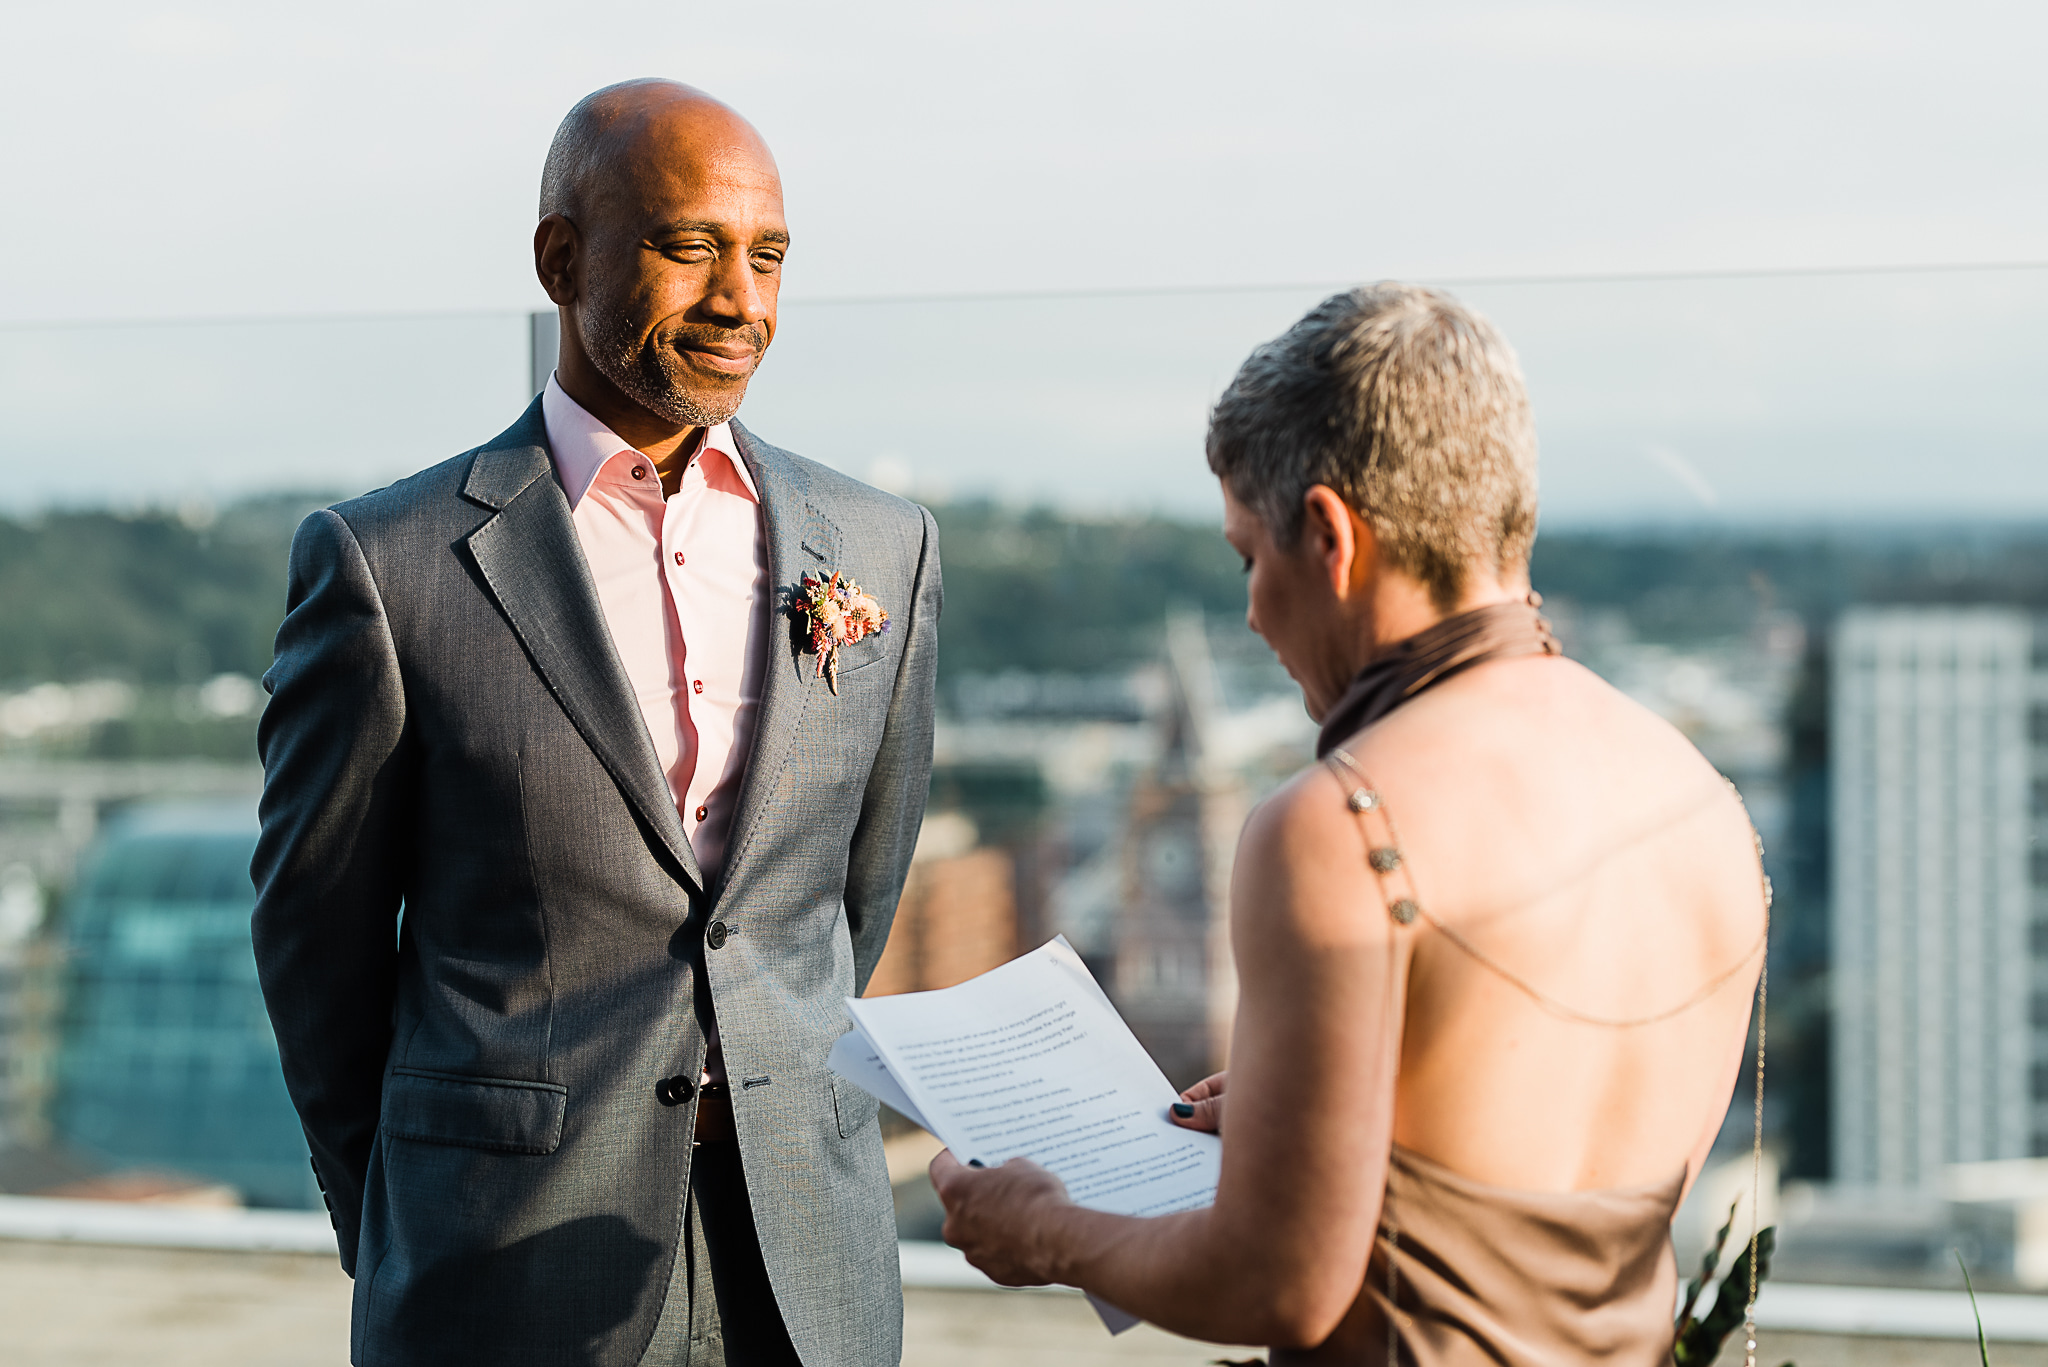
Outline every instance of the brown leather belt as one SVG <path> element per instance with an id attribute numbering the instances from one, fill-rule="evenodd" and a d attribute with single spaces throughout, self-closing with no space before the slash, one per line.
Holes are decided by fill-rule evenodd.
<path id="1" fill-rule="evenodd" d="M 729 1089 L 725 1083 L 712 1083 L 699 1088 L 694 1137 L 697 1143 L 728 1143 L 737 1142 Z"/>

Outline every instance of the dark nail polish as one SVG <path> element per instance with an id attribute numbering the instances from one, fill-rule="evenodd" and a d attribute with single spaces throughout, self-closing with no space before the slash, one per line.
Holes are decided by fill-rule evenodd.
<path id="1" fill-rule="evenodd" d="M 1182 1102 L 1176 1102 L 1171 1107 L 1173 1114 L 1183 1119 L 1192 1118 L 1195 1112 L 1194 1104 Z"/>
<path id="2" fill-rule="evenodd" d="M 981 1160 L 974 1158 L 968 1159 L 968 1166 L 975 1168 L 983 1168 L 986 1166 Z"/>

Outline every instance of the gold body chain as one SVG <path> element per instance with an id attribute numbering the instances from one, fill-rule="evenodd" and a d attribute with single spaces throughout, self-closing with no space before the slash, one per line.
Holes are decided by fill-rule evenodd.
<path id="1" fill-rule="evenodd" d="M 1757 1251 L 1760 1234 L 1760 1189 L 1768 970 L 1767 944 L 1773 891 L 1768 875 L 1762 873 L 1762 839 L 1751 825 L 1762 881 L 1764 925 L 1756 944 L 1737 961 L 1676 1007 L 1639 1018 L 1621 1019 L 1593 1016 L 1557 1001 L 1502 965 L 1427 910 L 1415 893 L 1392 815 L 1353 757 L 1337 746 L 1325 762 L 1347 791 L 1347 806 L 1365 822 L 1376 815 L 1385 828 L 1386 842 L 1376 844 L 1367 832 L 1368 865 L 1385 899 L 1386 911 L 1397 926 L 1406 927 L 1421 918 L 1458 949 L 1530 998 L 1545 1012 L 1570 1023 L 1613 1029 L 1633 1028 L 1672 1019 L 1709 999 L 1760 954 L 1765 953 L 1757 988 L 1757 1038 L 1753 1116 L 1752 1215 L 1745 1310 L 1745 1367 L 1755 1367 L 1756 1335 L 1754 1312 L 1757 1293 Z M 1388 1363 L 1399 1366 L 1399 1339 L 1396 1316 L 1398 1229 L 1388 1235 L 1387 1303 Z M 1730 781 L 1729 789 L 1741 805 L 1740 795 Z"/>

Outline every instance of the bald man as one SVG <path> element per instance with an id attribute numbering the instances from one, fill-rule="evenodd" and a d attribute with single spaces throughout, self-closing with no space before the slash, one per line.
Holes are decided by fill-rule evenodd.
<path id="1" fill-rule="evenodd" d="M 391 487 L 310 515 L 298 532 L 260 742 L 266 773 L 256 877 L 256 958 L 290 1086 L 354 1285 L 353 1360 L 358 1364 L 892 1364 L 900 1359 L 902 1298 L 876 1100 L 830 1075 L 826 1056 L 882 951 L 921 818 L 929 777 L 940 569 L 930 514 L 755 438 L 734 416 L 775 332 L 777 288 L 789 243 L 776 165 L 757 133 L 731 109 L 681 84 L 644 80 L 596 92 L 567 116 L 546 159 L 534 260 L 562 323 L 556 374 L 517 422 L 495 439 Z M 836 600 L 810 613 L 807 584 Z"/>

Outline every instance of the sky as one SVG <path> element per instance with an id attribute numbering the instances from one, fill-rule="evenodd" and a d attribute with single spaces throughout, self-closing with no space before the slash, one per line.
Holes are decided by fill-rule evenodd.
<path id="1" fill-rule="evenodd" d="M 492 4 L 19 6 L 0 57 L 0 144 L 14 192 L 0 224 L 0 508 L 226 499 L 258 488 L 368 488 L 506 427 L 529 395 L 525 312 L 544 305 L 529 257 L 538 166 L 561 113 L 592 87 L 646 73 L 689 79 L 741 108 L 777 151 L 794 235 L 780 333 L 741 417 L 770 440 L 923 497 L 986 495 L 1091 510 L 1214 511 L 1200 450 L 1204 412 L 1246 351 L 1337 285 L 1386 277 L 1442 282 L 1498 320 L 1523 357 L 1544 439 L 1546 521 L 1556 524 L 2048 515 L 2048 270 L 1591 282 L 1560 277 L 2048 261 L 2048 11 L 2014 5 L 1292 4 L 620 4 Z"/>

